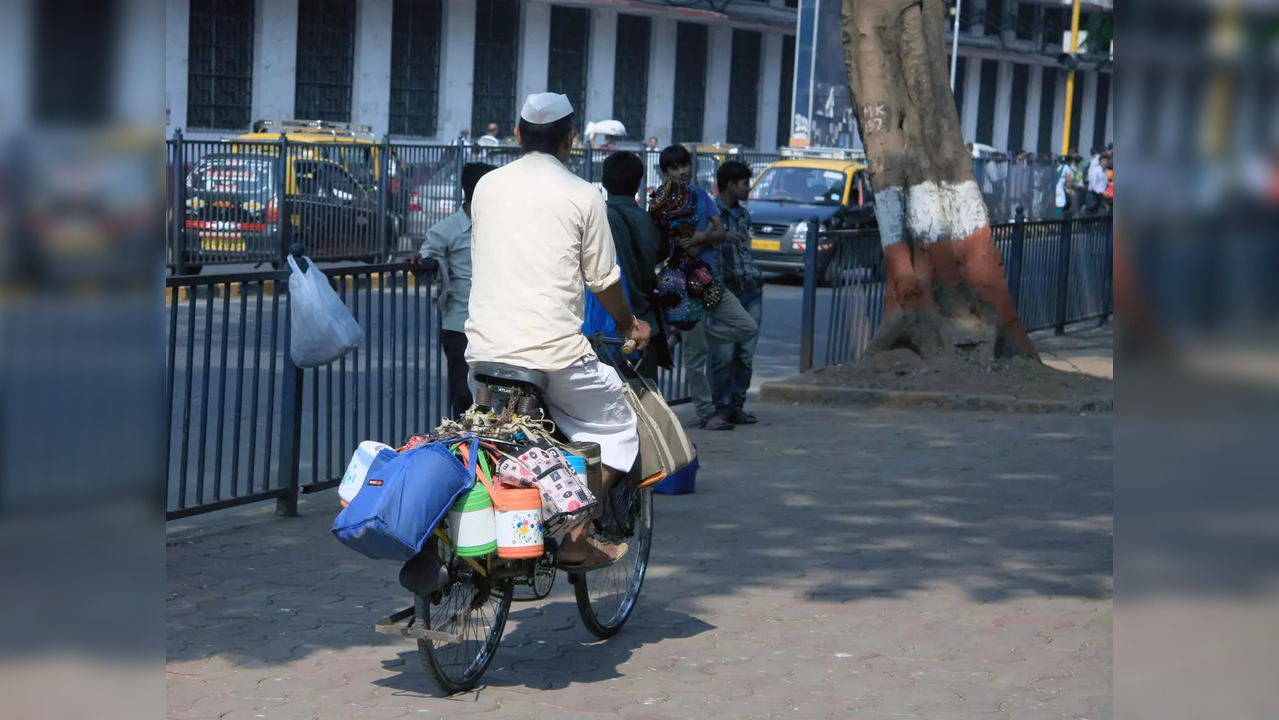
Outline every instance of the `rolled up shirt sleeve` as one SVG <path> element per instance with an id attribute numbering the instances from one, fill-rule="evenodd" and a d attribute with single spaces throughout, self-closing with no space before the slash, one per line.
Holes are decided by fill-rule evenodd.
<path id="1" fill-rule="evenodd" d="M 580 256 L 583 279 L 591 292 L 598 293 L 620 282 L 622 276 L 621 269 L 617 261 L 616 251 L 607 217 L 607 207 L 603 198 L 595 193 L 584 209 L 584 228 Z"/>

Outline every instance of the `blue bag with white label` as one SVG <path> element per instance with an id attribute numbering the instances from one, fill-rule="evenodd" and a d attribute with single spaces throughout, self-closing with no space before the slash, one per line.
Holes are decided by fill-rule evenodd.
<path id="1" fill-rule="evenodd" d="M 346 508 L 339 513 L 332 528 L 333 535 L 345 545 L 372 559 L 406 561 L 418 554 L 455 500 L 474 486 L 478 438 L 468 435 L 453 443 L 428 443 L 403 453 L 377 470 L 371 470 L 364 485 Z M 450 445 L 458 442 L 468 443 L 472 467 L 468 468 L 450 451 Z"/>

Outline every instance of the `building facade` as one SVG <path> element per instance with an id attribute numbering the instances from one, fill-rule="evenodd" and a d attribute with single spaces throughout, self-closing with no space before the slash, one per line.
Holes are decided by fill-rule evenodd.
<path id="1" fill-rule="evenodd" d="M 365 124 L 397 141 L 450 142 L 466 127 L 475 138 L 493 121 L 509 137 L 523 96 L 544 89 L 566 93 L 579 111 L 579 124 L 610 118 L 622 120 L 632 141 L 656 136 L 659 142 L 726 142 L 767 151 L 788 143 L 792 130 L 798 0 L 741 0 L 695 3 L 628 0 L 166 0 L 166 98 L 168 134 L 180 128 L 186 136 L 215 138 L 246 130 L 259 118 L 321 119 Z M 1054 151 L 1060 144 L 1066 73 L 1056 66 L 1063 9 L 1061 3 L 966 0 L 963 13 L 956 94 L 966 139 L 1015 150 Z M 1073 133 L 1080 148 L 1111 139 L 1112 93 L 1109 71 L 1084 69 L 1076 79 Z"/>

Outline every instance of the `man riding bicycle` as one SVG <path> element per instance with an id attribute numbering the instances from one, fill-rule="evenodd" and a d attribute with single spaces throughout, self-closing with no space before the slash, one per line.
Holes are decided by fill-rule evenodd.
<path id="1" fill-rule="evenodd" d="M 471 204 L 473 284 L 467 324 L 467 363 L 496 362 L 548 373 L 545 399 L 553 421 L 570 440 L 600 444 L 605 488 L 627 475 L 639 452 L 637 417 L 623 394 L 623 382 L 615 370 L 598 359 L 583 333 L 585 284 L 616 323 L 619 335 L 643 349 L 650 339 L 650 325 L 630 314 L 603 199 L 597 189 L 565 168 L 575 140 L 573 109 L 566 95 L 538 92 L 527 97 L 515 132 L 525 156 L 484 176 L 477 184 Z M 626 554 L 626 545 L 606 543 L 589 536 L 586 523 L 573 528 L 559 548 L 559 562 L 566 568 L 584 570 L 607 566 Z"/>

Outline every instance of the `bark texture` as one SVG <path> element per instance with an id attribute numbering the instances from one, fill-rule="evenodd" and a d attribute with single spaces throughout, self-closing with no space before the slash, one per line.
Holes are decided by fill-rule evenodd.
<path id="1" fill-rule="evenodd" d="M 958 114 L 950 89 L 943 0 L 842 0 L 845 62 L 873 182 L 887 277 L 885 322 L 870 345 L 871 352 L 909 346 L 925 358 L 957 354 L 976 358 L 1022 356 L 1039 357 L 1019 318 L 1005 279 L 1002 256 L 994 244 L 985 206 L 973 175 L 971 155 L 964 144 Z"/>

